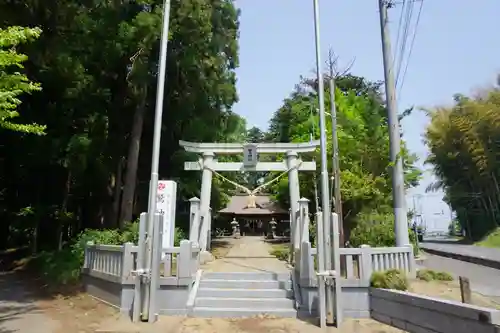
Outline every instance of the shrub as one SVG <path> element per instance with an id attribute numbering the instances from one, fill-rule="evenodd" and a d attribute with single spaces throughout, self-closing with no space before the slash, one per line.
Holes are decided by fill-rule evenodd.
<path id="1" fill-rule="evenodd" d="M 287 261 L 290 253 L 290 247 L 282 244 L 278 244 L 280 245 L 273 245 L 270 251 L 270 254 L 283 261 Z"/>
<path id="2" fill-rule="evenodd" d="M 174 246 L 179 246 L 181 241 L 187 238 L 183 230 L 179 228 L 175 228 L 174 239 Z"/>
<path id="3" fill-rule="evenodd" d="M 358 247 L 364 244 L 374 247 L 392 247 L 396 245 L 394 225 L 394 219 L 392 214 L 366 213 L 360 213 L 356 220 L 356 226 L 352 229 L 349 240 L 351 245 L 355 247 Z M 409 235 L 410 241 L 413 246 L 415 254 L 418 253 L 418 248 L 414 231 L 409 228 Z"/>
<path id="4" fill-rule="evenodd" d="M 408 280 L 404 272 L 400 270 L 393 269 L 379 272 L 374 272 L 371 277 L 370 282 L 371 287 L 376 288 L 391 289 L 404 291 L 408 290 Z"/>
<path id="5" fill-rule="evenodd" d="M 80 276 L 80 271 L 84 261 L 84 252 L 86 244 L 91 241 L 95 244 L 120 245 L 127 242 L 138 243 L 139 222 L 133 222 L 125 225 L 125 227 L 122 231 L 115 229 L 102 230 L 86 229 L 80 234 L 66 247 L 59 251 L 44 252 L 40 254 L 34 259 L 32 264 L 47 280 L 62 284 L 76 282 Z M 180 241 L 186 237 L 180 228 L 176 228 L 174 236 L 174 245 L 179 246 Z"/>
<path id="6" fill-rule="evenodd" d="M 456 236 L 461 235 L 462 228 L 460 224 L 457 220 L 453 220 L 449 223 L 448 228 L 448 232 L 449 236 Z"/>
<path id="7" fill-rule="evenodd" d="M 452 281 L 454 280 L 452 276 L 449 273 L 441 271 L 436 271 L 428 269 L 422 269 L 417 271 L 417 278 L 424 281 L 434 281 L 432 280 L 439 281 Z"/>

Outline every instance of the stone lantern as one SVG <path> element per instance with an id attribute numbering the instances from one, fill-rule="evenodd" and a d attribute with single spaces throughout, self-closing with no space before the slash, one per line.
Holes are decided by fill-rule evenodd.
<path id="1" fill-rule="evenodd" d="M 271 230 L 271 232 L 268 238 L 270 239 L 274 239 L 276 236 L 276 227 L 277 223 L 273 217 L 269 223 Z"/>
<path id="2" fill-rule="evenodd" d="M 230 223 L 232 227 L 233 235 L 234 238 L 239 238 L 240 234 L 240 232 L 239 221 L 238 223 L 234 217 L 232 222 Z"/>

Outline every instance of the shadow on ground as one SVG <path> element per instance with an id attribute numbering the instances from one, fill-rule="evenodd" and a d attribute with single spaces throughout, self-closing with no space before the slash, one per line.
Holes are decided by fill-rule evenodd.
<path id="1" fill-rule="evenodd" d="M 53 328 L 57 325 L 50 317 L 46 315 L 48 308 L 57 308 L 54 304 L 63 305 L 62 300 L 69 304 L 69 300 L 80 294 L 83 290 L 80 284 L 66 285 L 62 286 L 53 284 L 49 281 L 44 280 L 36 271 L 30 261 L 30 248 L 21 248 L 23 249 L 8 250 L 0 252 L 0 333 L 9 333 L 20 332 L 27 333 L 36 332 L 38 333 L 53 332 Z"/>
<path id="2" fill-rule="evenodd" d="M 27 302 L 23 304 L 19 305 L 5 305 L 0 299 L 0 333 L 11 333 L 18 332 L 18 330 L 10 329 L 10 322 L 18 320 L 24 316 L 28 313 L 32 314 L 35 313 L 39 313 L 40 311 L 35 305 Z"/>
<path id="3" fill-rule="evenodd" d="M 268 239 L 264 239 L 264 242 L 271 244 L 280 244 L 289 243 L 290 241 L 291 240 L 287 237 L 278 237 L 280 238 Z"/>
<path id="4" fill-rule="evenodd" d="M 234 245 L 237 240 L 237 239 L 232 238 L 228 237 L 222 237 L 218 238 L 212 239 L 211 244 L 211 252 L 216 259 L 223 258 L 227 255 L 229 251 Z"/>

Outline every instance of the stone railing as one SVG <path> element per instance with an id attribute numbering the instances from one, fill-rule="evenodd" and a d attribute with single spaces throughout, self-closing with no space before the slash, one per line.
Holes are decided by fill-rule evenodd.
<path id="1" fill-rule="evenodd" d="M 333 309 L 337 323 L 342 322 L 342 317 L 361 318 L 370 318 L 370 280 L 373 272 L 395 269 L 404 271 L 408 277 L 415 277 L 416 269 L 412 246 L 375 248 L 365 245 L 358 248 L 340 248 L 338 220 L 338 215 L 332 212 L 331 219 L 324 221 L 320 212 L 315 215 L 317 241 L 320 246 L 319 251 L 325 251 L 321 259 L 324 262 L 319 261 L 317 249 L 312 247 L 308 239 L 303 238 L 299 248 L 295 245 L 294 253 L 295 257 L 293 278 L 294 294 L 298 304 L 299 311 L 310 315 L 319 316 L 322 327 L 326 325 L 326 315 L 330 306 L 327 295 L 335 295 Z M 302 222 L 308 222 L 304 215 Z M 302 230 L 302 236 L 306 233 Z"/>
<path id="2" fill-rule="evenodd" d="M 84 274 L 88 274 L 92 276 L 114 282 L 121 282 L 123 277 L 127 275 L 127 272 L 134 270 L 134 261 L 133 253 L 137 253 L 137 248 L 131 243 L 127 243 L 121 246 L 119 245 L 95 245 L 92 243 L 88 243 L 85 249 L 85 254 L 84 263 L 82 271 Z"/>
<path id="3" fill-rule="evenodd" d="M 98 278 L 113 282 L 132 283 L 132 274 L 136 267 L 138 247 L 131 243 L 126 243 L 123 245 L 95 245 L 90 243 L 86 246 L 83 273 Z M 160 284 L 171 284 L 171 278 L 176 280 L 186 279 L 186 283 L 190 283 L 191 279 L 195 276 L 199 265 L 199 255 L 200 249 L 193 246 L 193 242 L 184 239 L 178 247 L 174 247 L 164 248 L 161 250 L 163 259 L 160 265 Z"/>
<path id="4" fill-rule="evenodd" d="M 166 248 L 162 249 L 162 256 L 165 256 L 162 260 L 163 270 L 160 270 L 160 275 L 164 277 L 191 278 L 196 274 L 199 264 L 199 256 L 200 248 L 194 247 L 192 242 L 187 240 L 182 240 L 179 247 Z"/>
<path id="5" fill-rule="evenodd" d="M 367 245 L 364 245 L 359 248 L 340 248 L 339 250 L 341 261 L 345 260 L 345 264 L 340 275 L 342 279 L 351 280 L 358 280 L 369 281 L 372 273 L 376 271 L 384 271 L 390 269 L 396 269 L 404 271 L 410 277 L 414 277 L 416 273 L 416 268 L 414 262 L 413 248 L 410 246 L 401 247 L 373 248 Z M 297 262 L 296 269 L 299 271 L 301 283 L 313 283 L 316 278 L 316 270 L 315 263 L 317 255 L 317 249 L 311 247 L 310 242 L 303 242 L 299 254 L 300 258 L 297 258 Z"/>

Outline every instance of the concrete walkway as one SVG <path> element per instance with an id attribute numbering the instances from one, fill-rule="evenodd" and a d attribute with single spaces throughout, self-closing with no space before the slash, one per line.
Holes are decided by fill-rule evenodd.
<path id="1" fill-rule="evenodd" d="M 482 247 L 471 245 L 457 244 L 453 242 L 444 242 L 434 241 L 432 242 L 424 242 L 420 244 L 420 248 L 427 252 L 432 254 L 472 263 L 479 265 L 500 269 L 500 249 Z"/>
<path id="2" fill-rule="evenodd" d="M 263 237 L 259 236 L 246 236 L 239 239 L 230 239 L 233 245 L 225 257 L 213 261 L 206 264 L 202 267 L 204 271 L 209 272 L 285 272 L 289 271 L 288 265 L 284 262 L 279 260 L 270 254 L 271 246 L 264 241 Z"/>
<path id="3" fill-rule="evenodd" d="M 36 305 L 36 297 L 25 284 L 23 280 L 18 278 L 15 273 L 6 273 L 0 272 L 0 333 L 12 333 L 16 332 L 23 333 L 55 333 L 59 326 L 57 322 L 44 314 Z"/>

